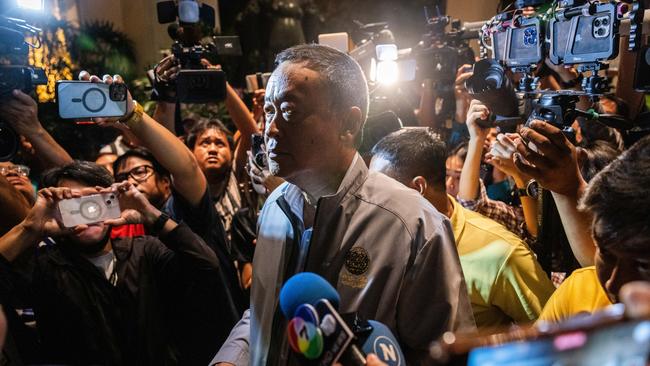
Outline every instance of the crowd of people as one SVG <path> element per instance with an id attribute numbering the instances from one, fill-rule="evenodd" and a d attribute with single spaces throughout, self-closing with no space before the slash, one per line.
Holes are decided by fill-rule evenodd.
<path id="1" fill-rule="evenodd" d="M 0 268 L 0 301 L 6 320 L 2 364 L 205 365 L 287 365 L 299 362 L 287 344 L 285 319 L 277 304 L 282 284 L 296 272 L 314 272 L 325 278 L 340 294 L 339 311 L 385 323 L 394 333 L 409 364 L 427 364 L 429 345 L 447 332 L 469 333 L 502 330 L 512 325 L 562 321 L 579 313 L 594 313 L 621 300 L 621 288 L 634 281 L 650 281 L 650 136 L 626 146 L 618 130 L 582 120 L 574 122 L 575 142 L 556 126 L 538 119 L 507 134 L 479 122 L 491 114 L 489 107 L 468 97 L 461 84 L 468 76 L 466 66 L 459 69 L 456 95 L 460 107 L 454 122 L 462 132 L 449 139 L 422 120 L 422 126 L 404 127 L 383 136 L 365 157 L 358 153 L 369 112 L 368 84 L 361 68 L 349 55 L 322 45 L 298 45 L 279 53 L 266 90 L 257 92 L 252 111 L 229 84 L 224 104 L 237 130 L 231 131 L 218 119 L 187 120 L 185 136 L 174 134 L 175 103 L 159 101 L 151 117 L 128 95 L 126 115 L 120 118 L 94 118 L 95 123 L 121 131 L 118 140 L 97 150 L 97 161 L 74 160 L 40 124 L 35 100 L 18 90 L 0 102 L 0 117 L 19 133 L 27 153 L 0 165 Z M 121 215 L 93 223 L 64 226 L 61 202 L 106 193 L 119 202 Z M 154 70 L 160 80 L 173 82 L 178 70 L 173 55 L 161 61 Z M 593 106 L 609 113 L 626 114 L 624 102 L 608 95 Z M 99 77 L 83 71 L 78 78 L 95 83 L 124 83 L 119 75 Z M 264 135 L 264 165 L 250 151 L 254 134 Z M 563 83 L 574 74 L 560 69 L 548 79 Z M 368 365 L 380 365 L 378 358 L 369 356 Z"/>

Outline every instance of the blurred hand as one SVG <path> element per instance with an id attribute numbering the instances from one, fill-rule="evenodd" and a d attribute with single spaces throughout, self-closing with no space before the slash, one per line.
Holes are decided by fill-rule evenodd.
<path id="1" fill-rule="evenodd" d="M 479 126 L 476 122 L 478 120 L 487 120 L 490 114 L 489 108 L 482 103 L 475 99 L 471 101 L 467 115 L 466 122 L 469 132 L 471 140 L 480 141 L 482 145 L 489 134 L 490 128 L 488 127 L 483 127 Z"/>
<path id="2" fill-rule="evenodd" d="M 105 118 L 93 118 L 92 120 L 96 123 L 101 126 L 111 126 L 122 129 L 124 126 L 117 127 L 117 124 L 120 119 L 130 116 L 134 109 L 132 97 L 130 91 L 127 91 L 127 99 L 126 103 L 127 111 L 123 117 Z M 79 74 L 78 78 L 82 81 L 88 81 L 98 83 L 102 82 L 106 84 L 119 83 L 124 83 L 123 78 L 119 75 L 109 76 L 111 75 L 105 74 L 101 79 L 95 75 L 91 75 L 88 71 L 82 70 Z"/>
<path id="3" fill-rule="evenodd" d="M 241 285 L 244 290 L 245 290 L 251 287 L 252 283 L 252 269 L 253 271 L 252 263 L 244 263 L 242 268 L 241 275 Z"/>
<path id="4" fill-rule="evenodd" d="M 120 204 L 121 216 L 116 219 L 106 220 L 104 223 L 108 225 L 119 226 L 129 224 L 137 224 L 141 223 L 145 225 L 152 225 L 162 213 L 152 205 L 143 194 L 139 191 L 129 181 L 125 181 L 120 183 L 114 183 L 111 187 L 102 189 L 100 193 L 107 193 L 112 192 L 116 193 L 118 199 Z"/>
<path id="5" fill-rule="evenodd" d="M 456 102 L 456 111 L 455 120 L 461 123 L 466 120 L 467 112 L 471 98 L 465 87 L 465 83 L 467 79 L 473 75 L 472 66 L 468 64 L 465 64 L 458 69 L 456 74 L 455 85 L 454 89 Z"/>
<path id="6" fill-rule="evenodd" d="M 514 155 L 514 162 L 518 170 L 538 181 L 543 187 L 561 195 L 576 196 L 579 188 L 584 182 L 579 170 L 576 148 L 563 134 L 560 129 L 546 122 L 535 120 L 530 124 L 530 128 L 522 127 L 519 133 L 521 139 L 514 141 L 517 151 Z"/>
<path id="7" fill-rule="evenodd" d="M 272 175 L 267 168 L 264 169 L 259 167 L 255 162 L 251 152 L 247 151 L 248 156 L 247 171 L 250 177 L 252 182 L 255 189 L 258 194 L 267 194 L 271 192 L 285 181 L 283 179 Z M 267 192 L 262 192 L 258 190 L 259 186 L 263 186 Z"/>
<path id="8" fill-rule="evenodd" d="M 158 65 L 154 68 L 154 72 L 157 78 L 158 79 L 164 82 L 169 82 L 175 80 L 180 70 L 180 67 L 177 60 L 174 55 L 171 55 L 166 57 L 158 63 Z"/>
<path id="9" fill-rule="evenodd" d="M 0 106 L 0 118 L 1 118 L 12 126 L 19 135 L 29 136 L 43 129 L 38 119 L 38 109 L 36 101 L 33 98 L 19 90 L 12 90 L 12 97 L 3 100 Z"/>
<path id="10" fill-rule="evenodd" d="M 498 134 L 489 151 L 489 152 L 486 156 L 486 161 L 503 172 L 513 177 L 517 181 L 522 182 L 520 183 L 526 182 L 531 178 L 518 170 L 514 163 L 513 156 L 517 150 L 515 141 L 520 140 L 519 134 Z"/>
<path id="11" fill-rule="evenodd" d="M 387 364 L 383 362 L 374 354 L 369 354 L 366 359 L 366 366 L 387 366 Z M 340 363 L 336 363 L 335 366 L 345 366 Z"/>

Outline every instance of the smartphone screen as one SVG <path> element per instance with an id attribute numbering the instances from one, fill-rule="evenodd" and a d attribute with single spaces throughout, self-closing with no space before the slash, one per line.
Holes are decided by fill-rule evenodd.
<path id="1" fill-rule="evenodd" d="M 56 96 L 59 114 L 60 118 L 69 119 L 100 117 L 121 117 L 125 115 L 127 110 L 127 92 L 126 87 L 122 84 L 114 84 L 110 85 L 103 83 L 94 83 L 83 81 L 58 81 L 56 85 Z"/>

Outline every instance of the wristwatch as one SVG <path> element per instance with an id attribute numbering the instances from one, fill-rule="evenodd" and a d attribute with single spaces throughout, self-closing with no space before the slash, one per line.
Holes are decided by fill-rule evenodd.
<path id="1" fill-rule="evenodd" d="M 151 230 L 153 235 L 158 235 L 162 230 L 164 226 L 170 218 L 165 212 L 161 212 L 161 213 L 151 226 Z"/>
<path id="2" fill-rule="evenodd" d="M 526 188 L 518 188 L 517 190 L 519 197 L 527 197 L 538 198 L 539 194 L 539 186 L 538 182 L 533 179 L 530 179 L 526 184 Z"/>
<path id="3" fill-rule="evenodd" d="M 133 104 L 134 108 L 129 116 L 123 119 L 120 119 L 119 122 L 120 122 L 127 125 L 127 126 L 131 127 L 137 124 L 142 121 L 143 116 L 144 112 L 144 109 L 137 101 L 133 100 Z"/>

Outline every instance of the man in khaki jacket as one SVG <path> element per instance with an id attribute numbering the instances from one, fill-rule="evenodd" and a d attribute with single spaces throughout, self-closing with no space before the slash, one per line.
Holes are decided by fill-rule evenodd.
<path id="1" fill-rule="evenodd" d="M 286 321 L 277 307 L 279 290 L 284 282 L 296 272 L 308 271 L 320 274 L 336 287 L 341 297 L 341 313 L 357 311 L 361 316 L 385 323 L 397 335 L 408 364 L 419 364 L 425 361 L 429 344 L 447 331 L 474 328 L 474 323 L 451 227 L 449 221 L 416 192 L 381 174 L 370 173 L 356 150 L 368 109 L 368 91 L 365 78 L 358 64 L 344 53 L 320 45 L 300 45 L 284 51 L 276 57 L 277 66 L 268 83 L 265 105 L 266 120 L 265 137 L 271 171 L 289 182 L 276 189 L 266 202 L 259 219 L 257 244 L 253 267 L 251 306 L 214 359 L 212 364 L 259 365 L 295 365 L 295 358 L 289 352 L 285 333 Z"/>

